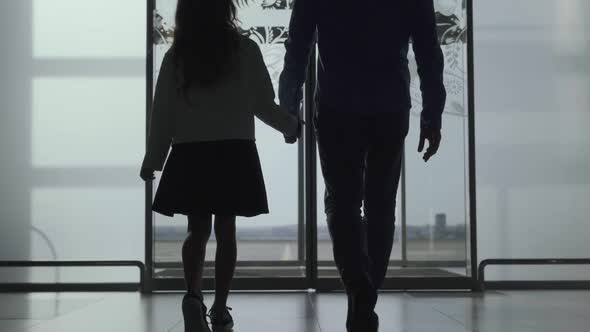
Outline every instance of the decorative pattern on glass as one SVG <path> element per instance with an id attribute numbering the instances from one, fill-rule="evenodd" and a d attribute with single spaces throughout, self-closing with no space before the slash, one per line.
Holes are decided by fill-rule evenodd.
<path id="1" fill-rule="evenodd" d="M 434 0 L 437 20 L 438 36 L 445 58 L 445 67 L 444 80 L 448 95 L 445 113 L 466 116 L 466 45 L 467 41 L 466 20 L 466 0 Z M 260 46 L 276 90 L 279 76 L 283 66 L 284 50 L 283 44 L 287 37 L 288 27 L 293 0 L 250 0 L 246 2 L 242 0 L 238 0 L 242 33 L 257 42 Z M 174 23 L 175 0 L 157 0 L 154 15 L 154 77 L 157 77 L 162 58 L 172 43 Z M 412 81 L 411 86 L 411 93 L 413 106 L 412 113 L 419 113 L 421 109 L 421 96 L 416 64 L 413 53 L 410 48 L 409 61 Z M 256 22 L 254 25 L 248 22 Z"/>

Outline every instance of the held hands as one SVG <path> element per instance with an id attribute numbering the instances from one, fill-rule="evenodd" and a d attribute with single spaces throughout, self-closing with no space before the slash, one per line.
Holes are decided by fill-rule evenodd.
<path id="1" fill-rule="evenodd" d="M 293 144 L 297 142 L 298 138 L 297 136 L 285 136 L 284 135 L 285 143 L 289 144 Z"/>
<path id="2" fill-rule="evenodd" d="M 150 168 L 142 168 L 140 172 L 140 178 L 141 176 L 142 180 L 147 181 L 153 180 L 155 179 L 154 170 Z"/>
<path id="3" fill-rule="evenodd" d="M 293 144 L 297 142 L 297 140 L 301 138 L 303 127 L 306 123 L 301 119 L 300 118 L 298 119 L 299 123 L 296 132 L 297 133 L 293 136 L 290 136 L 284 135 L 285 142 L 288 144 Z"/>
<path id="4" fill-rule="evenodd" d="M 432 156 L 436 154 L 439 148 L 441 141 L 441 133 L 440 129 L 433 129 L 423 128 L 420 133 L 420 137 L 418 150 L 419 154 L 423 152 L 426 139 L 428 142 L 428 147 L 425 152 L 423 156 L 423 161 L 428 162 Z"/>
<path id="5" fill-rule="evenodd" d="M 303 127 L 306 123 L 303 121 L 302 116 L 302 107 L 301 102 L 297 107 L 289 109 L 287 106 L 285 109 L 286 111 L 292 114 L 297 117 L 299 123 L 295 134 L 291 136 L 285 135 L 284 134 L 285 143 L 289 144 L 293 144 L 297 142 L 297 140 L 301 138 Z"/>

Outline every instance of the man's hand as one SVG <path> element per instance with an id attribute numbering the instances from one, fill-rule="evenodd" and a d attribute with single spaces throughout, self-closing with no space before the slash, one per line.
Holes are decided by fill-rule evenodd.
<path id="1" fill-rule="evenodd" d="M 145 181 L 153 180 L 155 179 L 154 170 L 150 168 L 142 168 L 140 172 L 140 177 Z"/>
<path id="2" fill-rule="evenodd" d="M 418 150 L 419 154 L 423 152 L 426 139 L 428 142 L 428 147 L 422 159 L 426 162 L 428 162 L 430 158 L 436 154 L 439 148 L 441 141 L 441 133 L 440 129 L 422 129 L 420 134 L 420 138 Z"/>

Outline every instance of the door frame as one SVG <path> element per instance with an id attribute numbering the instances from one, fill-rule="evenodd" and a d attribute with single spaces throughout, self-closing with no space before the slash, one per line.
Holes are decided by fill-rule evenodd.
<path id="1" fill-rule="evenodd" d="M 312 123 L 315 106 L 313 94 L 317 80 L 315 48 L 310 61 L 305 88 L 305 118 L 308 124 L 304 130 L 304 139 L 299 141 L 298 158 L 298 184 L 299 192 L 298 215 L 298 260 L 291 262 L 293 266 L 304 267 L 304 277 L 253 278 L 236 278 L 233 283 L 233 290 L 296 290 L 305 291 L 312 289 L 320 292 L 342 290 L 342 284 L 338 278 L 318 278 L 317 239 L 317 145 Z M 401 277 L 387 278 L 383 290 L 478 290 L 477 257 L 476 180 L 474 116 L 475 103 L 474 101 L 473 0 L 466 0 L 467 30 L 467 111 L 468 140 L 467 144 L 468 154 L 468 198 L 467 223 L 469 237 L 466 250 L 468 276 L 407 278 Z M 143 288 L 148 291 L 175 291 L 185 289 L 184 279 L 176 278 L 155 278 L 154 273 L 154 233 L 153 228 L 154 214 L 151 210 L 153 195 L 153 182 L 147 181 L 145 187 L 145 264 L 147 272 Z M 156 0 L 147 0 L 146 73 L 146 147 L 149 128 L 154 82 L 153 67 L 154 56 L 153 51 L 153 29 Z M 214 289 L 213 279 L 203 279 L 203 289 Z M 405 209 L 402 205 L 402 226 L 405 225 Z M 401 181 L 403 191 L 405 186 L 405 176 Z M 404 238 L 405 230 L 401 230 Z M 403 256 L 401 266 L 405 260 Z"/>

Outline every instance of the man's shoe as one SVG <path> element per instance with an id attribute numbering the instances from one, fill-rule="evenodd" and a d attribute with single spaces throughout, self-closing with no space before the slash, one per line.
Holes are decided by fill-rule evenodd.
<path id="1" fill-rule="evenodd" d="M 375 305 L 377 301 L 377 295 L 376 290 L 368 288 L 360 290 L 348 295 L 348 310 L 346 323 L 347 331 L 352 332 L 374 332 L 378 331 L 379 321 L 378 315 L 374 312 Z"/>
<path id="2" fill-rule="evenodd" d="M 350 325 L 347 326 L 347 332 L 378 332 L 379 328 L 379 320 L 378 316 L 375 312 L 371 312 L 368 317 L 358 317 L 350 321 Z"/>
<path id="3" fill-rule="evenodd" d="M 186 294 L 183 299 L 182 304 L 182 309 L 184 320 L 184 324 L 185 332 L 211 332 L 206 320 L 206 308 L 201 297 L 193 296 L 195 295 Z"/>

